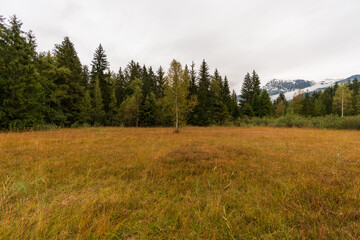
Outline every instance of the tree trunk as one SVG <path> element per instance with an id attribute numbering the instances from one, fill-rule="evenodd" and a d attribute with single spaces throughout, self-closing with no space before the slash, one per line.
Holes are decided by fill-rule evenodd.
<path id="1" fill-rule="evenodd" d="M 341 117 L 345 116 L 344 115 L 344 89 L 342 89 L 342 97 L 341 108 L 342 114 L 341 112 Z"/>
<path id="2" fill-rule="evenodd" d="M 178 116 L 179 118 L 178 113 L 178 105 L 177 92 L 176 94 L 175 100 L 176 102 L 176 127 L 175 132 L 178 133 L 179 131 L 179 125 L 178 127 L 179 123 Z"/>

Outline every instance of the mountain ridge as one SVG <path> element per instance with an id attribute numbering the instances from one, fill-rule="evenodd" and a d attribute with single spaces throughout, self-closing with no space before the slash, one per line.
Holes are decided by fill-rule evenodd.
<path id="1" fill-rule="evenodd" d="M 300 88 L 304 92 L 312 92 L 321 91 L 326 88 L 333 86 L 337 83 L 352 81 L 356 78 L 356 79 L 360 80 L 360 74 L 356 74 L 349 77 L 342 79 L 327 79 L 317 82 L 313 80 L 306 80 L 302 79 L 288 80 L 274 79 L 264 85 L 261 90 L 267 90 L 272 102 L 278 97 L 280 93 L 284 93 L 287 100 L 291 100 Z"/>

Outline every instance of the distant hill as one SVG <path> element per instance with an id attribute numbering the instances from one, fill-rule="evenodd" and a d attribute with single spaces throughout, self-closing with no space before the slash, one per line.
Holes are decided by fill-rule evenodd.
<path id="1" fill-rule="evenodd" d="M 354 75 L 347 78 L 341 79 L 328 79 L 318 82 L 307 80 L 300 79 L 292 80 L 282 80 L 276 79 L 272 80 L 265 85 L 262 89 L 267 90 L 269 94 L 272 101 L 276 99 L 280 93 L 284 93 L 287 100 L 291 100 L 296 92 L 300 89 L 305 92 L 310 92 L 321 91 L 328 87 L 332 87 L 336 83 L 346 82 L 354 80 L 356 78 L 360 81 L 360 74 Z"/>

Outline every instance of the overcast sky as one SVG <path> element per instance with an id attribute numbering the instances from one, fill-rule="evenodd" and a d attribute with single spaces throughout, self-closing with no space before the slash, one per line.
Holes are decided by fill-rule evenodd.
<path id="1" fill-rule="evenodd" d="M 83 64 L 90 64 L 94 50 L 101 42 L 107 54 L 111 69 L 117 72 L 120 66 L 124 67 L 132 59 L 157 69 L 161 65 L 167 69 L 171 60 L 175 58 L 183 64 L 190 64 L 194 59 L 197 70 L 203 58 L 207 60 L 212 72 L 216 66 L 222 75 L 227 75 L 232 88 L 239 92 L 245 73 L 254 69 L 259 73 L 262 84 L 273 79 L 295 79 L 322 80 L 328 78 L 344 78 L 360 72 L 360 0 L 225 0 L 221 1 L 205 0 L 61 0 L 54 1 L 45 0 L 0 0 L 1 10 L 0 14 L 7 18 L 15 13 L 23 23 L 23 30 L 33 30 L 36 36 L 39 51 L 52 50 L 55 43 L 60 43 L 64 36 L 69 36 L 75 47 Z"/>

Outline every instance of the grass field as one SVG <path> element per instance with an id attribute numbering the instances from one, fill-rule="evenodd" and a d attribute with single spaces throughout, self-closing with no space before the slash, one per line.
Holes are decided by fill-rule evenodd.
<path id="1" fill-rule="evenodd" d="M 68 129 L 40 132 L 0 133 L 0 239 L 192 239 L 360 239 L 360 132 L 354 131 L 268 128 L 219 128 L 183 128 L 180 134 L 173 134 L 173 128 L 102 128 Z"/>

